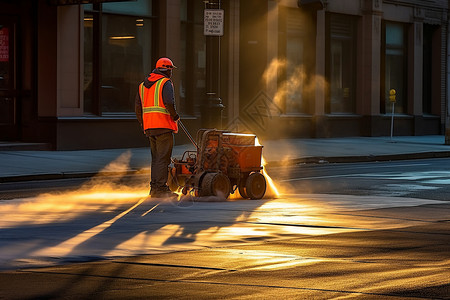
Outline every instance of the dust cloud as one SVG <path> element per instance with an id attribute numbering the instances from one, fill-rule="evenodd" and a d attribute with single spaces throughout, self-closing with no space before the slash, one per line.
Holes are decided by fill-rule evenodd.
<path id="1" fill-rule="evenodd" d="M 303 99 L 307 101 L 311 101 L 315 98 L 317 90 L 326 90 L 328 86 L 326 79 L 323 76 L 314 74 L 308 74 L 305 67 L 301 64 L 293 69 L 293 71 L 286 79 L 279 82 L 274 96 L 273 97 L 273 102 L 280 107 L 284 107 L 285 98 L 290 94 L 301 93 Z M 284 59 L 273 58 L 263 74 L 263 79 L 266 85 L 268 85 L 272 82 L 278 82 L 280 73 L 286 69 L 287 65 L 292 63 Z"/>
<path id="2" fill-rule="evenodd" d="M 131 153 L 127 151 L 105 167 L 95 176 L 89 181 L 76 190 L 64 192 L 54 192 L 41 194 L 35 197 L 20 199 L 9 200 L 5 202 L 0 202 L 1 211 L 3 216 L 8 216 L 0 219 L 0 228 L 10 228 L 27 224 L 45 224 L 55 222 L 61 219 L 65 221 L 76 218 L 81 214 L 85 214 L 91 212 L 109 212 L 114 211 L 125 205 L 136 202 L 148 194 L 148 187 L 142 184 L 131 185 L 120 182 L 124 175 L 128 172 Z"/>
<path id="3" fill-rule="evenodd" d="M 121 210 L 125 207 L 142 201 L 148 198 L 148 179 L 150 175 L 148 170 L 144 180 L 136 183 L 122 182 L 123 177 L 129 173 L 129 165 L 132 154 L 128 151 L 106 166 L 95 176 L 76 190 L 63 192 L 54 192 L 41 194 L 34 197 L 10 200 L 0 203 L 1 212 L 4 217 L 0 219 L 0 228 L 12 228 L 25 225 L 33 225 L 53 223 L 62 220 L 66 222 L 88 213 L 108 213 Z M 189 195 L 185 196 L 180 193 L 179 199 L 171 202 L 186 208 L 196 202 L 219 202 L 228 200 L 223 197 L 207 197 L 197 198 Z M 279 194 L 275 185 L 269 175 L 264 170 L 264 174 L 268 184 L 265 198 L 276 198 Z M 234 200 L 242 199 L 237 191 L 228 198 Z M 168 199 L 161 199 L 160 202 L 168 202 Z"/>

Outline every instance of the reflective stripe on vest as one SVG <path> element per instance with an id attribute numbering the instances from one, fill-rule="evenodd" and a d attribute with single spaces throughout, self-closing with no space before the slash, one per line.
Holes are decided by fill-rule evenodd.
<path id="1" fill-rule="evenodd" d="M 148 89 L 141 83 L 139 91 L 142 105 L 144 129 L 159 128 L 167 128 L 176 131 L 178 130 L 178 124 L 171 118 L 170 114 L 165 107 L 162 98 L 162 91 L 164 84 L 170 79 L 166 78 L 162 78 L 153 85 Z"/>

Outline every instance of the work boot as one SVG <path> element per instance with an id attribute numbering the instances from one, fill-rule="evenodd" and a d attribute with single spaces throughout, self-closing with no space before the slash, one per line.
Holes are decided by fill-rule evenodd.
<path id="1" fill-rule="evenodd" d="M 167 187 L 162 187 L 161 189 L 151 190 L 150 194 L 151 196 L 151 198 L 178 198 L 178 194 L 174 193 L 171 191 L 170 191 L 169 187 L 165 186 Z"/>

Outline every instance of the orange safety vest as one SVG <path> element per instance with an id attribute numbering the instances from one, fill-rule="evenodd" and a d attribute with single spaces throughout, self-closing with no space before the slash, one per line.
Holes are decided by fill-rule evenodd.
<path id="1" fill-rule="evenodd" d="M 178 131 L 178 124 L 172 118 L 166 108 L 163 102 L 162 96 L 162 92 L 164 84 L 170 79 L 166 78 L 161 78 L 149 88 L 146 88 L 143 83 L 140 84 L 139 89 L 140 98 L 141 98 L 143 118 L 143 124 L 144 130 L 149 129 L 161 128 L 165 128 L 170 129 L 176 132 Z"/>

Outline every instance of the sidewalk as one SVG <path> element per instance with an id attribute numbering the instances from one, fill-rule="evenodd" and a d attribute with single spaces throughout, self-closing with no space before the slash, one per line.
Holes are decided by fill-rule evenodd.
<path id="1" fill-rule="evenodd" d="M 445 136 L 402 136 L 393 138 L 387 137 L 362 137 L 315 139 L 286 139 L 261 141 L 263 147 L 263 155 L 269 166 L 298 163 L 351 162 L 426 158 L 441 157 L 450 157 L 450 146 L 444 144 Z M 86 150 L 72 151 L 0 151 L 0 182 L 7 182 L 31 180 L 88 177 L 101 173 L 107 175 L 114 175 L 121 168 L 128 173 L 145 172 L 149 170 L 151 157 L 149 148 Z M 195 150 L 191 144 L 175 146 L 173 156 L 180 157 L 185 150 Z"/>

